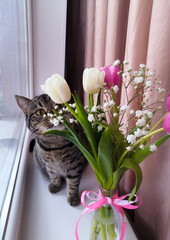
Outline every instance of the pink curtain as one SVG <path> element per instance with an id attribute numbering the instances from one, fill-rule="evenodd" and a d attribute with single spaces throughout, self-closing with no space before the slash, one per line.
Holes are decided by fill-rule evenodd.
<path id="1" fill-rule="evenodd" d="M 162 87 L 166 88 L 166 95 L 168 95 L 170 88 L 170 1 L 164 0 L 107 0 L 89 0 L 87 4 L 86 33 L 85 38 L 85 67 L 101 67 L 112 63 L 117 59 L 127 59 L 134 70 L 141 63 L 145 64 L 153 70 L 159 75 L 162 82 Z M 170 169 L 170 141 L 167 141 L 160 149 L 145 160 L 141 165 L 143 173 L 143 182 L 138 192 L 142 199 L 142 206 L 134 212 L 134 222 L 140 237 L 144 240 L 170 240 L 170 234 Z M 133 174 L 129 170 L 120 183 L 121 192 L 129 193 L 135 181 Z M 165 108 L 159 111 L 158 118 L 166 112 Z M 120 97 L 121 103 L 124 104 L 123 92 Z M 156 89 L 153 94 L 153 98 L 156 98 Z"/>
<path id="2" fill-rule="evenodd" d="M 134 70 L 138 67 L 140 63 L 145 64 L 153 70 L 156 70 L 156 74 L 159 75 L 162 85 L 166 90 L 166 95 L 168 95 L 170 88 L 170 0 L 75 0 L 70 2 L 69 7 L 73 14 L 68 20 L 68 26 L 70 26 L 70 18 L 72 17 L 73 24 L 69 31 L 68 43 L 70 38 L 73 42 L 72 47 L 67 49 L 68 56 L 67 59 L 68 70 L 67 75 L 73 85 L 77 86 L 77 82 L 81 86 L 82 72 L 85 67 L 99 67 L 111 64 L 117 59 L 127 59 Z M 142 199 L 142 204 L 140 208 L 134 211 L 134 223 L 141 240 L 170 240 L 170 146 L 170 139 L 160 147 L 161 148 L 145 160 L 141 165 L 143 173 L 143 182 L 138 192 Z M 135 179 L 131 171 L 128 171 L 120 182 L 120 191 L 123 193 L 129 193 L 134 184 Z M 117 99 L 122 105 L 125 101 L 123 91 Z M 166 112 L 165 106 L 159 112 L 156 120 Z M 155 90 L 152 97 L 156 99 L 157 91 Z M 132 88 L 128 93 L 132 95 Z M 75 81 L 77 75 L 79 79 Z"/>

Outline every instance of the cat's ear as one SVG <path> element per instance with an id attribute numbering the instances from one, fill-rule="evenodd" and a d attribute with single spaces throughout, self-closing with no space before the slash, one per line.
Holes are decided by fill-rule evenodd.
<path id="1" fill-rule="evenodd" d="M 28 113 L 28 109 L 31 102 L 31 100 L 25 97 L 21 96 L 15 95 L 16 100 L 18 105 L 22 110 L 26 116 Z"/>

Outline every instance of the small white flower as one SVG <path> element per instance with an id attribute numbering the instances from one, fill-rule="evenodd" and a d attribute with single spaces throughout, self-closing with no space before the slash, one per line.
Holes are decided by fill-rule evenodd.
<path id="1" fill-rule="evenodd" d="M 118 59 L 114 61 L 113 66 L 118 66 L 120 63 L 120 59 L 119 61 Z"/>
<path id="2" fill-rule="evenodd" d="M 96 112 L 97 110 L 96 105 L 94 105 L 91 110 L 91 112 Z"/>
<path id="3" fill-rule="evenodd" d="M 152 152 L 157 150 L 157 146 L 155 144 L 151 144 L 153 145 L 150 145 L 150 151 Z"/>
<path id="4" fill-rule="evenodd" d="M 113 88 L 113 90 L 115 94 L 119 91 L 119 88 L 116 84 Z"/>
<path id="5" fill-rule="evenodd" d="M 132 151 L 132 147 L 130 146 L 129 146 L 125 148 L 129 151 Z"/>
<path id="6" fill-rule="evenodd" d="M 130 107 L 126 105 L 122 105 L 120 108 L 120 111 L 125 111 Z"/>
<path id="7" fill-rule="evenodd" d="M 149 132 L 150 131 L 142 130 L 142 135 L 146 136 Z"/>
<path id="8" fill-rule="evenodd" d="M 88 121 L 91 122 L 95 121 L 95 119 L 93 115 L 94 114 L 89 114 L 88 117 Z"/>
<path id="9" fill-rule="evenodd" d="M 113 117 L 116 117 L 118 114 L 117 113 L 113 113 Z"/>
<path id="10" fill-rule="evenodd" d="M 146 125 L 146 121 L 145 117 L 142 118 L 137 120 L 136 125 L 137 126 L 141 127 Z"/>
<path id="11" fill-rule="evenodd" d="M 145 64 L 140 64 L 140 68 L 143 69 L 145 69 L 146 65 L 145 67 Z"/>
<path id="12" fill-rule="evenodd" d="M 154 72 L 150 72 L 149 71 L 148 76 L 153 76 L 154 74 Z"/>
<path id="13" fill-rule="evenodd" d="M 129 62 L 126 60 L 124 60 L 123 63 L 125 65 L 127 65 Z"/>
<path id="14" fill-rule="evenodd" d="M 72 118 L 70 118 L 70 123 L 73 123 L 74 121 L 74 119 Z"/>
<path id="15" fill-rule="evenodd" d="M 99 132 L 102 131 L 103 127 L 99 125 L 97 128 Z"/>
<path id="16" fill-rule="evenodd" d="M 61 116 L 59 116 L 57 117 L 59 121 L 62 121 L 63 119 L 63 117 Z"/>
<path id="17" fill-rule="evenodd" d="M 109 101 L 109 106 L 112 106 L 116 103 L 112 100 Z"/>
<path id="18" fill-rule="evenodd" d="M 137 84 L 141 83 L 142 81 L 143 83 L 144 78 L 142 77 L 135 77 L 134 82 Z"/>
<path id="19" fill-rule="evenodd" d="M 139 110 L 137 110 L 135 114 L 135 116 L 139 118 L 139 117 L 143 116 L 143 111 Z"/>
<path id="20" fill-rule="evenodd" d="M 103 105 L 104 108 L 107 108 L 109 105 L 108 101 L 107 103 L 106 101 Z"/>
<path id="21" fill-rule="evenodd" d="M 136 137 L 132 134 L 131 134 L 127 136 L 127 139 L 128 143 L 133 144 L 136 142 Z"/>
<path id="22" fill-rule="evenodd" d="M 158 93 L 164 93 L 165 91 L 165 89 L 163 88 L 158 87 L 160 88 L 157 89 Z"/>
<path id="23" fill-rule="evenodd" d="M 135 137 L 139 137 L 142 136 L 142 132 L 140 128 L 136 128 L 138 129 L 134 132 Z"/>
<path id="24" fill-rule="evenodd" d="M 125 78 L 128 76 L 127 72 L 126 72 L 122 74 L 122 77 Z"/>
<path id="25" fill-rule="evenodd" d="M 145 83 L 147 88 L 148 87 L 149 87 L 154 83 L 150 80 L 147 80 Z"/>
<path id="26" fill-rule="evenodd" d="M 131 115 L 134 114 L 134 110 L 130 110 L 130 113 Z"/>
<path id="27" fill-rule="evenodd" d="M 46 114 L 51 118 L 53 118 L 54 115 L 51 113 Z"/>
<path id="28" fill-rule="evenodd" d="M 57 109 L 58 107 L 58 105 L 55 105 L 54 109 Z"/>
<path id="29" fill-rule="evenodd" d="M 55 118 L 50 121 L 55 125 L 53 126 L 58 126 L 59 124 L 59 120 Z"/>
<path id="30" fill-rule="evenodd" d="M 143 150 L 145 146 L 142 144 L 141 143 L 140 148 Z"/>
<path id="31" fill-rule="evenodd" d="M 147 110 L 146 114 L 150 120 L 153 116 L 153 113 L 148 111 Z"/>
<path id="32" fill-rule="evenodd" d="M 132 70 L 133 69 L 129 66 L 130 67 L 125 68 L 126 73 L 127 72 L 131 72 Z"/>
<path id="33" fill-rule="evenodd" d="M 59 114 L 62 114 L 63 112 L 63 110 L 59 110 Z"/>

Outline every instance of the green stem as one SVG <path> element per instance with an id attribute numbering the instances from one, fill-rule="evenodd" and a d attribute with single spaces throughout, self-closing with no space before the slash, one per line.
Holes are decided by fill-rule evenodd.
<path id="1" fill-rule="evenodd" d="M 149 138 L 154 135 L 160 132 L 164 131 L 164 128 L 160 128 L 156 130 L 152 132 L 151 132 L 137 141 L 136 141 L 132 146 L 133 149 L 134 147 L 148 138 Z"/>
<path id="2" fill-rule="evenodd" d="M 154 131 L 159 125 L 163 120 L 168 113 L 166 113 L 153 127 L 149 132 L 150 133 Z"/>
<path id="3" fill-rule="evenodd" d="M 93 99 L 93 94 L 89 94 L 89 113 L 91 113 L 91 110 L 94 104 Z"/>
<path id="4" fill-rule="evenodd" d="M 111 94 L 112 98 L 115 103 L 113 107 L 113 113 L 117 113 L 117 109 L 116 102 L 115 95 L 113 90 L 111 90 Z M 113 125 L 116 125 L 118 121 L 118 116 L 117 116 L 113 118 Z"/>
<path id="5" fill-rule="evenodd" d="M 137 145 L 141 143 L 145 140 L 158 133 L 164 131 L 164 128 L 160 128 L 148 134 L 137 141 L 132 145 L 132 149 Z M 118 166 L 119 168 L 123 160 L 127 153 L 129 153 L 128 149 L 127 151 L 126 149 L 121 156 L 118 162 Z"/>
<path id="6" fill-rule="evenodd" d="M 94 240 L 95 237 L 97 233 L 98 224 L 99 224 L 96 218 L 94 217 L 93 217 L 91 225 L 90 239 L 90 240 Z"/>

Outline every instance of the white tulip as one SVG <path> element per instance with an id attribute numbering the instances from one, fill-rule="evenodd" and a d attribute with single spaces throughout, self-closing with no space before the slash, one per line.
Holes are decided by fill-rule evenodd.
<path id="1" fill-rule="evenodd" d="M 83 85 L 84 91 L 90 94 L 94 94 L 99 92 L 100 88 L 102 88 L 104 83 L 105 73 L 103 70 L 102 73 L 99 69 L 95 68 L 86 68 L 83 73 Z"/>
<path id="2" fill-rule="evenodd" d="M 45 81 L 45 85 L 41 85 L 41 89 L 47 94 L 50 96 L 50 97 L 54 102 L 59 104 L 67 102 L 71 99 L 71 92 L 69 87 L 65 79 L 60 76 L 59 74 L 55 74 L 53 75 Z"/>

